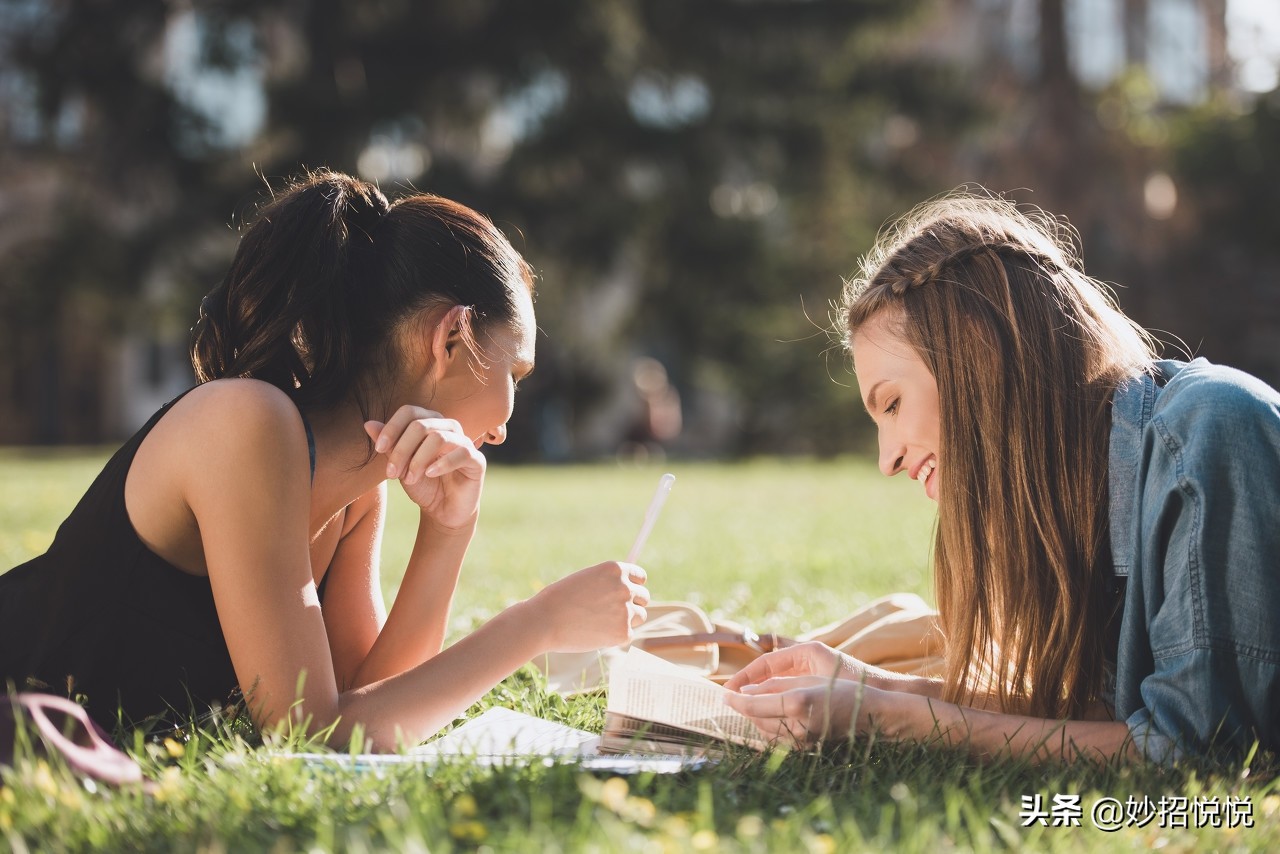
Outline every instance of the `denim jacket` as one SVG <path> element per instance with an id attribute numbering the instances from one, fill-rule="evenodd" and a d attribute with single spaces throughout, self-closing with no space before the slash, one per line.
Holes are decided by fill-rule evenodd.
<path id="1" fill-rule="evenodd" d="M 1138 748 L 1150 758 L 1164 762 L 1222 747 L 1241 753 L 1258 740 L 1263 748 L 1280 751 L 1280 392 L 1246 373 L 1200 360 L 1155 362 L 1154 373 L 1125 380 L 1115 391 L 1109 455 L 1110 528 L 1115 573 L 1127 579 L 1116 664 L 1115 716 L 1126 722 Z"/>

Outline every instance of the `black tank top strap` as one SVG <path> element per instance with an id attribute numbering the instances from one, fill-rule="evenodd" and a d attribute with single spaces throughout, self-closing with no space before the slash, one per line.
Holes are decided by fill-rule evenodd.
<path id="1" fill-rule="evenodd" d="M 313 430 L 305 415 L 300 411 L 300 415 L 302 419 L 307 438 L 310 468 L 311 481 L 313 485 L 316 468 L 316 449 Z M 322 577 L 317 587 L 317 595 L 323 606 L 327 583 L 329 577 L 327 570 Z"/>
<path id="2" fill-rule="evenodd" d="M 309 422 L 304 414 L 300 411 L 300 415 L 302 419 L 307 440 L 308 447 L 309 459 L 311 481 L 314 485 L 314 479 L 316 468 L 316 449 L 313 431 Z"/>

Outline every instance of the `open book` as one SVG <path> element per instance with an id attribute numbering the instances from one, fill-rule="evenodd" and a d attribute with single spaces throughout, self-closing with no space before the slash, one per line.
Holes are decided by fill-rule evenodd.
<path id="1" fill-rule="evenodd" d="M 633 647 L 611 663 L 603 734 L 597 735 L 507 709 L 493 708 L 438 739 L 414 749 L 410 754 L 418 757 L 460 755 L 497 758 L 535 755 L 586 758 L 623 754 L 633 759 L 657 755 L 695 759 L 719 757 L 730 743 L 763 751 L 768 745 L 748 719 L 723 703 L 728 690 L 696 673 Z"/>
<path id="2" fill-rule="evenodd" d="M 698 769 L 707 763 L 707 756 L 646 753 L 605 753 L 600 750 L 600 735 L 506 708 L 492 707 L 440 737 L 402 753 L 376 754 L 331 752 L 317 753 L 279 753 L 274 757 L 283 760 L 301 760 L 310 765 L 344 767 L 362 771 L 380 772 L 389 768 L 406 765 L 433 766 L 455 762 L 464 762 L 484 766 L 573 763 L 585 770 L 618 774 L 653 773 L 668 774 Z"/>
<path id="3" fill-rule="evenodd" d="M 768 744 L 749 719 L 723 703 L 728 691 L 716 683 L 639 649 L 632 648 L 610 666 L 605 723 L 600 742 L 601 752 L 719 756 L 730 743 L 764 751 Z"/>
<path id="4" fill-rule="evenodd" d="M 696 768 L 722 755 L 730 743 L 763 751 L 768 745 L 748 719 L 722 702 L 727 690 L 702 676 L 638 649 L 630 649 L 611 665 L 604 732 L 599 735 L 509 709 L 493 707 L 439 738 L 400 754 L 353 754 L 337 753 L 279 754 L 280 758 L 301 759 L 313 764 L 338 764 L 367 770 L 409 763 L 432 764 L 457 758 L 488 765 L 536 760 L 578 762 L 584 769 L 617 773 L 673 773 Z"/>
<path id="5" fill-rule="evenodd" d="M 575 759 L 585 766 L 605 770 L 677 770 L 697 766 L 701 761 L 721 757 L 730 744 L 762 750 L 768 746 L 750 720 L 723 703 L 728 690 L 696 673 L 633 647 L 611 662 L 604 729 L 600 736 L 507 709 L 493 708 L 438 739 L 414 749 L 410 755 L 420 758 L 465 755 L 496 760 L 539 755 Z M 658 761 L 661 756 L 675 763 L 669 767 Z"/>

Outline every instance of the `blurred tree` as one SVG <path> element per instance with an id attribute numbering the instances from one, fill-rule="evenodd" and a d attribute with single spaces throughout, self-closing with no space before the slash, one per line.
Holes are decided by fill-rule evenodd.
<path id="1" fill-rule="evenodd" d="M 907 197 L 936 188 L 943 158 L 906 170 L 885 159 L 886 146 L 900 156 L 968 115 L 965 97 L 939 63 L 921 63 L 892 36 L 921 3 L 886 0 L 549 0 L 535 4 L 412 2 L 405 0 L 236 0 L 190 4 L 9 1 L 0 13 L 10 57 L 5 70 L 30 90 L 33 131 L 5 151 L 2 175 L 40 168 L 62 190 L 41 236 L 12 249 L 26 261 L 1 290 L 9 369 L 47 417 L 7 438 L 51 438 L 81 410 L 52 379 L 67 368 L 47 360 L 49 381 L 28 382 L 67 295 L 87 290 L 117 294 L 136 325 L 141 304 L 166 323 L 187 325 L 232 245 L 223 223 L 245 217 L 255 170 L 270 181 L 318 164 L 362 173 L 394 191 L 411 185 L 460 199 L 489 214 L 517 240 L 540 273 L 541 360 L 553 364 L 554 383 L 533 383 L 519 412 L 530 440 L 506 450 L 527 455 L 564 444 L 590 446 L 593 415 L 635 354 L 660 357 L 685 395 L 693 450 L 699 426 L 712 437 L 714 402 L 734 426 L 735 452 L 848 448 L 853 398 L 822 371 L 829 301 L 877 224 Z"/>
<path id="2" fill-rule="evenodd" d="M 111 344 L 125 326 L 147 330 L 161 322 L 167 307 L 154 291 L 158 277 L 209 276 L 209 226 L 225 221 L 230 199 L 216 171 L 228 156 L 191 143 L 215 132 L 218 122 L 179 97 L 168 74 L 165 52 L 172 5 L 156 1 L 123 4 L 8 0 L 0 5 L 0 223 L 0 255 L 5 271 L 0 283 L 0 440 L 32 442 L 99 441 L 113 365 Z"/>
<path id="3" fill-rule="evenodd" d="M 1182 317 L 1196 317 L 1196 325 L 1187 332 L 1188 343 L 1212 359 L 1229 361 L 1280 386 L 1280 157 L 1280 93 L 1278 89 L 1257 99 L 1245 111 L 1226 99 L 1213 100 L 1179 117 L 1173 131 L 1171 170 L 1181 189 L 1178 205 L 1186 211 L 1179 237 L 1170 247 L 1169 266 Z M 1178 318 L 1165 316 L 1165 322 L 1177 322 Z"/>
<path id="4" fill-rule="evenodd" d="M 122 380 L 112 347 L 124 332 L 151 342 L 151 362 L 162 363 L 164 341 L 182 342 L 200 297 L 226 268 L 238 229 L 268 185 L 311 165 L 360 172 L 394 194 L 411 186 L 457 198 L 493 216 L 539 270 L 540 369 L 524 388 L 505 455 L 527 458 L 607 452 L 625 428 L 628 367 L 638 355 L 659 358 L 682 393 L 686 431 L 673 450 L 708 453 L 848 449 L 865 429 L 842 355 L 829 336 L 830 302 L 885 218 L 958 183 L 974 180 L 1067 216 L 1082 232 L 1090 272 L 1125 285 L 1119 298 L 1139 321 L 1177 333 L 1213 358 L 1247 367 L 1277 382 L 1274 205 L 1275 98 L 1235 107 L 1221 62 L 1210 69 L 1208 102 L 1191 110 L 1161 98 L 1147 68 L 1157 4 L 1125 0 L 1118 35 L 1133 66 L 1107 85 L 1083 85 L 1067 0 L 547 0 L 538 4 L 391 0 L 235 0 L 106 4 L 92 0 L 0 0 L 0 442 L 100 440 Z M 1225 51 L 1225 3 L 1201 0 L 1211 53 Z M 1239 306 L 1248 303 L 1254 328 L 1241 334 Z M 1030 50 L 1010 33 L 1034 36 Z"/>
<path id="5" fill-rule="evenodd" d="M 1071 6 L 1076 12 L 1075 36 L 1081 37 L 1080 18 L 1083 0 L 991 0 L 1013 21 L 1015 8 L 1035 7 L 1035 60 L 1018 65 L 1017 51 L 992 49 L 974 74 L 987 81 L 985 105 L 998 120 L 990 123 L 974 154 L 971 178 L 991 188 L 1066 217 L 1081 235 L 1086 269 L 1098 279 L 1118 283 L 1117 296 L 1124 309 L 1167 341 L 1169 356 L 1198 354 L 1252 371 L 1274 384 L 1280 383 L 1280 358 L 1273 343 L 1280 338 L 1280 301 L 1273 230 L 1277 167 L 1264 152 L 1275 151 L 1274 95 L 1254 101 L 1235 88 L 1226 49 L 1226 3 L 1216 0 L 1179 5 L 1194 14 L 1156 25 L 1156 12 L 1170 9 L 1142 0 L 1127 0 L 1119 5 L 1118 60 L 1111 82 L 1102 83 L 1086 61 L 1089 52 L 1072 43 Z M 1157 79 L 1156 55 L 1168 66 L 1171 57 L 1205 71 L 1201 85 L 1178 90 Z M 1005 29 L 996 29 L 989 43 L 998 48 Z M 1095 62 L 1107 50 L 1100 48 L 1091 54 Z"/>

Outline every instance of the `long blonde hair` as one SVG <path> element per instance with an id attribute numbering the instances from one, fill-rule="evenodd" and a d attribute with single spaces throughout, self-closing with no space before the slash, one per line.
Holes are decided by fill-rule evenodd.
<path id="1" fill-rule="evenodd" d="M 1107 477 L 1111 395 L 1121 379 L 1146 371 L 1155 356 L 1153 338 L 1119 311 L 1106 288 L 1081 271 L 1071 228 L 1043 211 L 1025 212 L 1003 199 L 966 194 L 943 197 L 920 205 L 882 235 L 844 291 L 841 309 L 848 341 L 870 319 L 885 312 L 935 375 L 940 401 L 940 484 L 938 525 L 934 551 L 935 591 L 946 641 L 945 697 L 963 703 L 978 693 L 994 694 L 1003 709 L 1054 718 L 1079 717 L 1097 697 L 1103 678 L 1110 556 Z"/>

